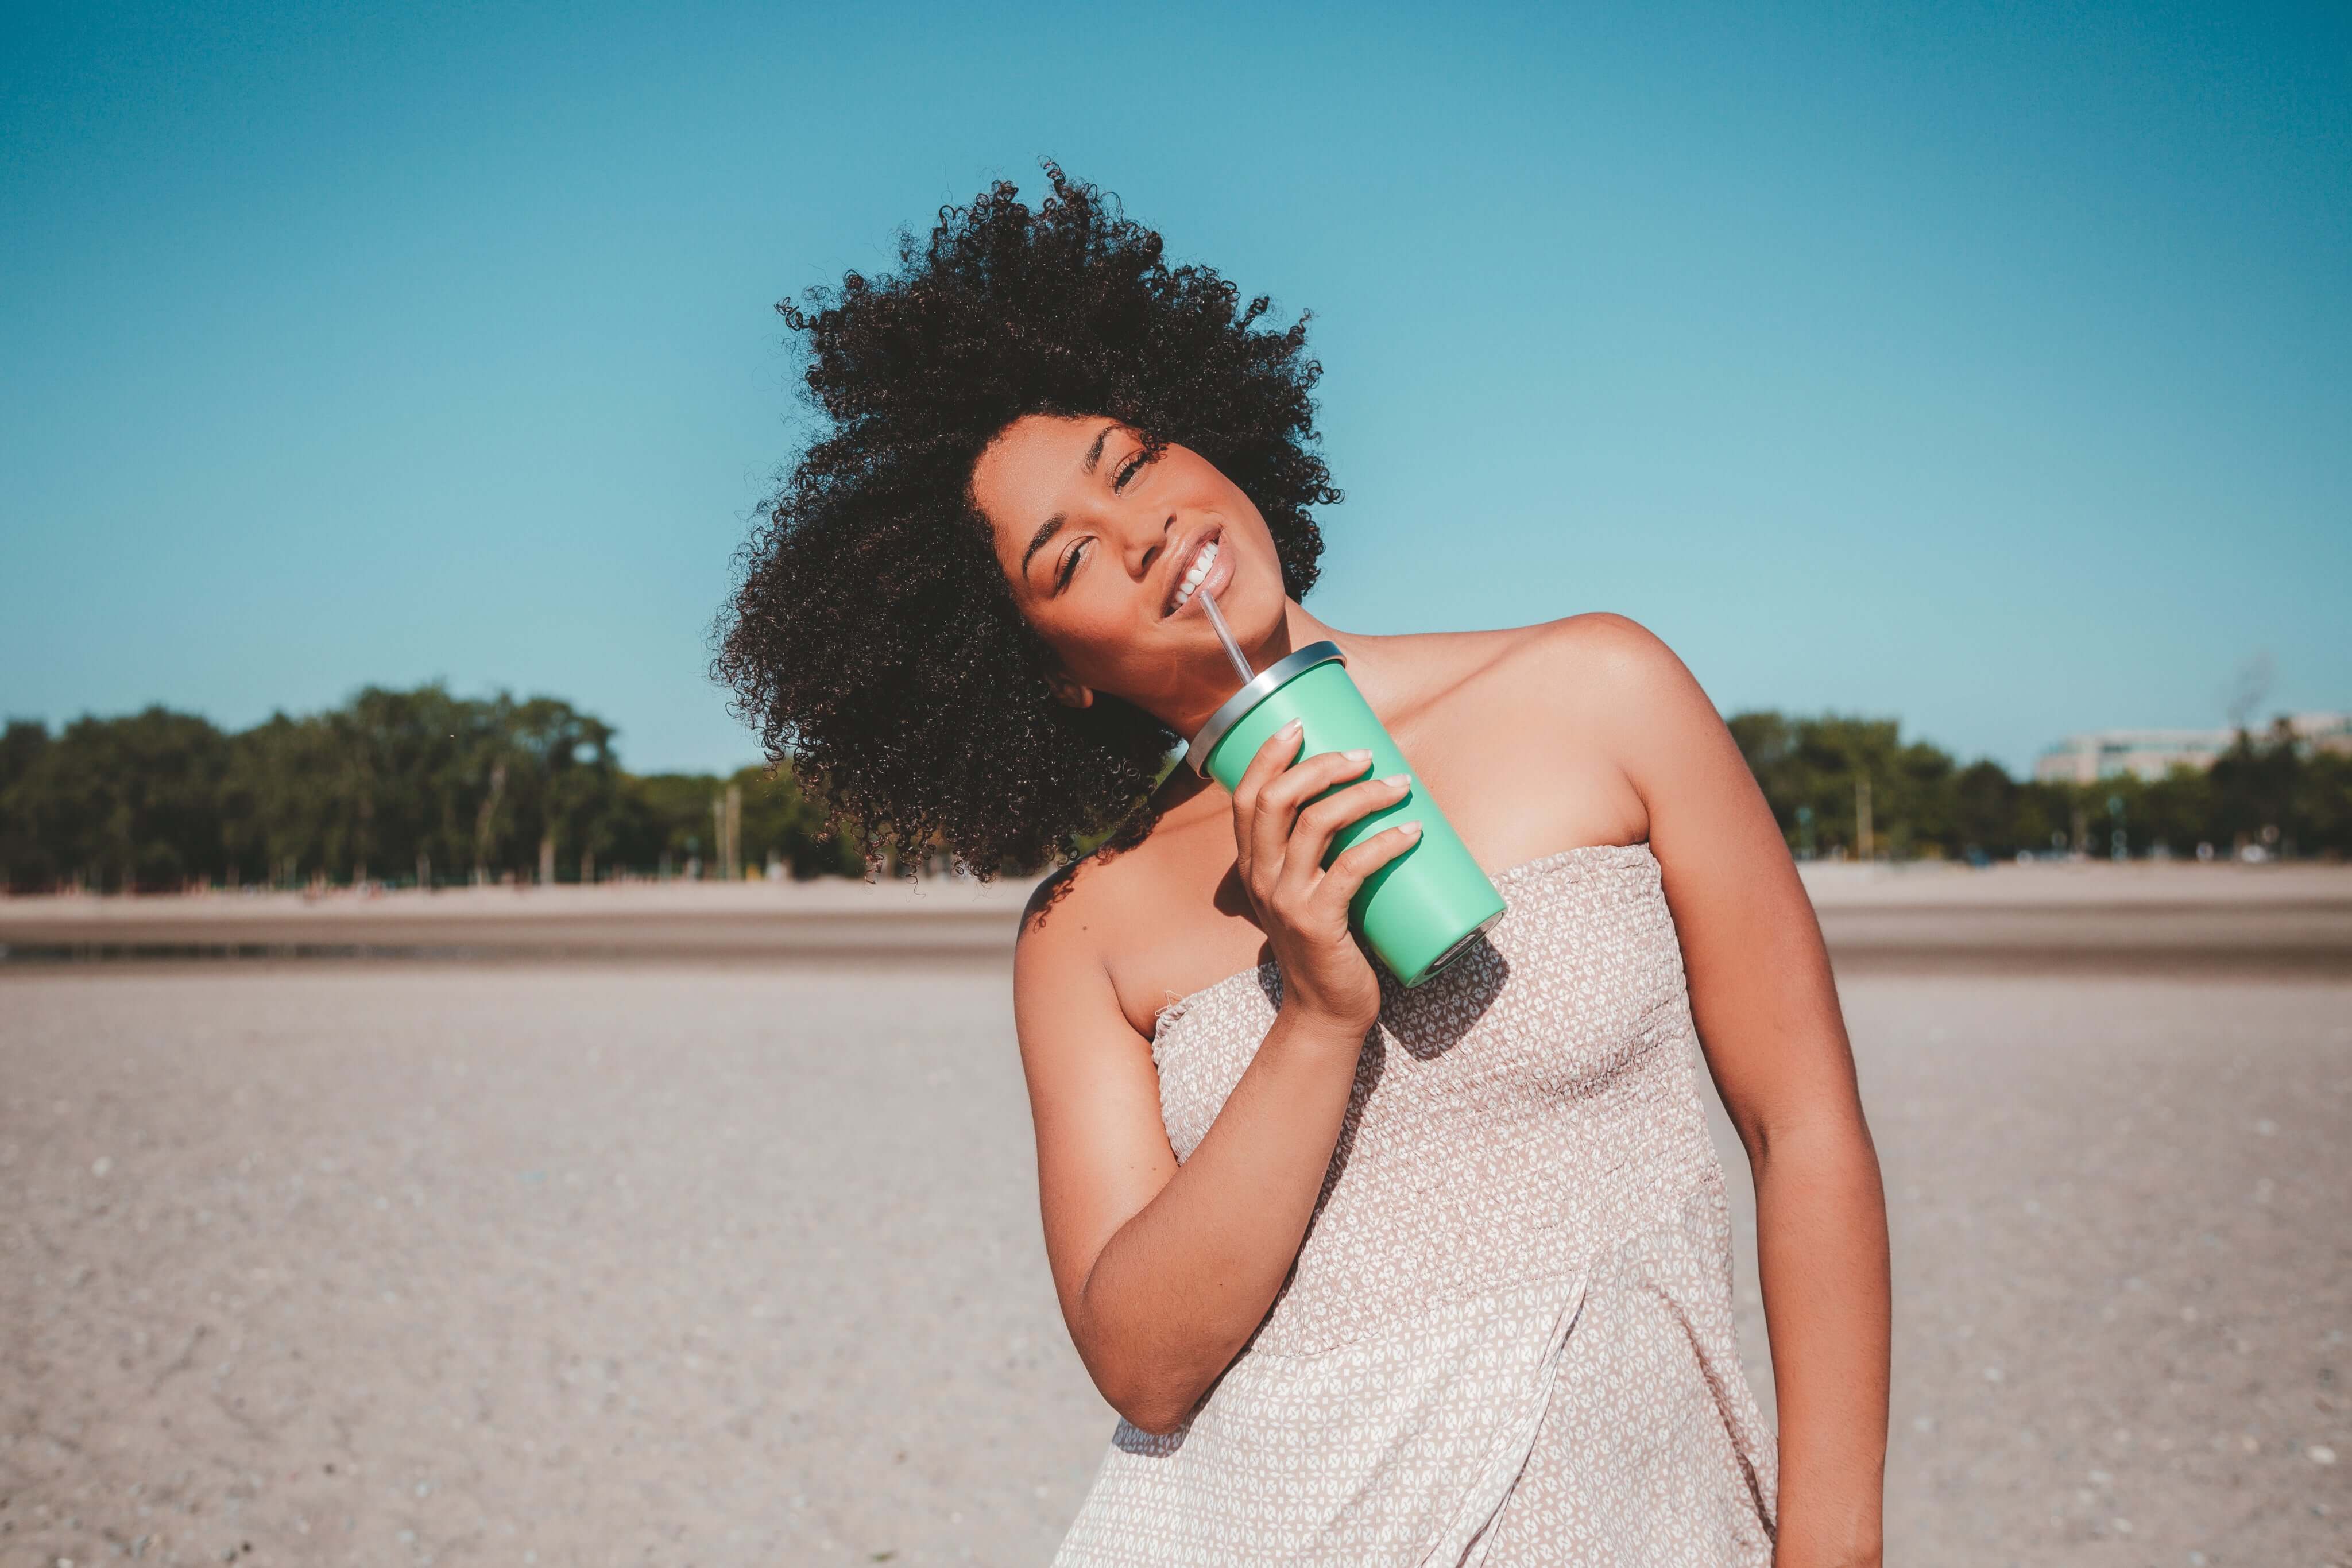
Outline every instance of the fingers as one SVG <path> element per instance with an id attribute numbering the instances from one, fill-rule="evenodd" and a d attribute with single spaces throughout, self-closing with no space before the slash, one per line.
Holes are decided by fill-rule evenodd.
<path id="1" fill-rule="evenodd" d="M 1368 780 L 1336 791 L 1301 810 L 1286 849 L 1285 877 L 1308 876 L 1320 868 L 1334 836 L 1342 829 L 1374 811 L 1392 806 L 1403 798 L 1411 786 L 1410 774 L 1399 773 L 1377 779 Z"/>
<path id="2" fill-rule="evenodd" d="M 1315 890 L 1314 899 L 1331 912 L 1343 916 L 1346 906 L 1370 876 L 1418 843 L 1423 829 L 1418 821 L 1407 821 L 1369 836 L 1338 856 Z"/>
<path id="3" fill-rule="evenodd" d="M 1262 787 L 1283 771 L 1296 756 L 1303 737 L 1303 724 L 1295 718 L 1281 727 L 1262 744 L 1234 787 L 1233 793 L 1237 805 L 1253 800 Z"/>
<path id="4" fill-rule="evenodd" d="M 1253 878 L 1263 887 L 1279 880 L 1292 854 L 1289 842 L 1299 810 L 1317 795 L 1362 773 L 1370 764 L 1369 750 L 1318 754 L 1288 768 L 1259 789 L 1249 829 Z M 1305 862 L 1308 868 L 1319 863 L 1319 852 Z"/>
<path id="5" fill-rule="evenodd" d="M 1261 789 L 1288 766 L 1303 741 L 1303 725 L 1295 718 L 1278 728 L 1259 748 L 1232 790 L 1236 841 L 1237 866 L 1246 886 L 1252 865 L 1254 843 L 1250 826 L 1254 822 Z"/>

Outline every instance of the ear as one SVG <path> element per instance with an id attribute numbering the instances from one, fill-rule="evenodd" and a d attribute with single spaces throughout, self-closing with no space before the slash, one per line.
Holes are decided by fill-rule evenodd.
<path id="1" fill-rule="evenodd" d="M 1045 678 L 1055 699 L 1070 708 L 1083 709 L 1091 706 L 1095 695 L 1092 690 L 1057 669 L 1047 672 Z"/>

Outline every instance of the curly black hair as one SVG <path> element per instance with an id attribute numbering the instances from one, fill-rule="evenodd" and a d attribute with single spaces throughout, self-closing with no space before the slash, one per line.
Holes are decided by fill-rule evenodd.
<path id="1" fill-rule="evenodd" d="M 1280 331 L 1259 326 L 1268 308 L 1205 267 L 1167 265 L 1160 235 L 1128 219 L 1118 200 L 1045 162 L 1052 193 L 1034 212 L 1002 181 L 964 206 L 944 207 L 926 241 L 901 231 L 897 272 L 873 278 L 856 273 L 777 307 L 803 346 L 806 393 L 822 423 L 737 558 L 738 583 L 718 622 L 713 672 L 773 763 L 788 762 L 827 809 L 832 824 L 861 832 L 871 862 L 945 847 L 975 873 L 1035 870 L 1110 831 L 1126 841 L 1177 737 L 1151 716 L 1109 695 L 1075 710 L 1049 695 L 1046 645 L 1020 615 L 970 489 L 974 465 L 997 434 L 1025 415 L 1106 416 L 1201 453 L 1253 499 L 1273 533 L 1288 593 L 1303 597 L 1317 579 L 1323 539 L 1308 508 L 1340 499 L 1317 451 L 1311 392 L 1321 368 L 1306 355 L 1306 314 Z"/>

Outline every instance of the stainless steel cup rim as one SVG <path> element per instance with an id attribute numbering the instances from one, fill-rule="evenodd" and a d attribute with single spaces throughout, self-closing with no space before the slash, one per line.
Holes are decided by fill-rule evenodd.
<path id="1" fill-rule="evenodd" d="M 1345 655 L 1336 643 L 1325 640 L 1301 647 L 1264 669 L 1223 704 L 1192 739 L 1184 760 L 1198 774 L 1206 778 L 1208 757 L 1229 730 L 1274 691 L 1307 669 L 1327 662 L 1345 663 Z"/>

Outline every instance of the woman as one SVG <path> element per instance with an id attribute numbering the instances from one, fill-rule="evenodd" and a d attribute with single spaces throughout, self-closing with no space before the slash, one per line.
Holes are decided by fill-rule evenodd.
<path id="1" fill-rule="evenodd" d="M 1889 1325 L 1884 1207 L 1822 941 L 1782 840 L 1723 724 L 1675 656 L 1632 622 L 1593 614 L 1508 631 L 1370 638 L 1327 627 L 1302 606 L 1323 546 L 1309 509 L 1339 499 L 1315 446 L 1303 322 L 1272 332 L 1214 272 L 1165 265 L 1159 238 L 1049 164 L 1053 195 L 1034 214 L 1003 183 L 901 246 L 900 270 L 782 308 L 810 346 L 806 383 L 825 423 L 748 548 L 718 661 L 742 712 L 878 855 L 945 846 L 982 873 L 1068 860 L 1031 902 L 1014 958 L 1014 1012 L 1034 1114 L 1047 1252 L 1073 1342 L 1122 1424 L 1058 1560 L 1069 1563 L 1863 1563 L 1878 1562 Z M 1301 756 L 1295 733 L 1268 741 L 1232 795 L 1165 761 L 1235 685 L 1201 602 L 1212 593 L 1256 667 L 1327 638 L 1510 905 L 1483 942 L 1411 992 L 1375 970 L 1347 928 L 1348 894 L 1415 840 L 1393 828 L 1321 864 L 1336 829 L 1400 798 L 1358 755 Z M 1693 1032 L 1752 1162 L 1780 1420 L 1777 1456 L 1735 1354 L 1727 1207 L 1689 1059 Z"/>

